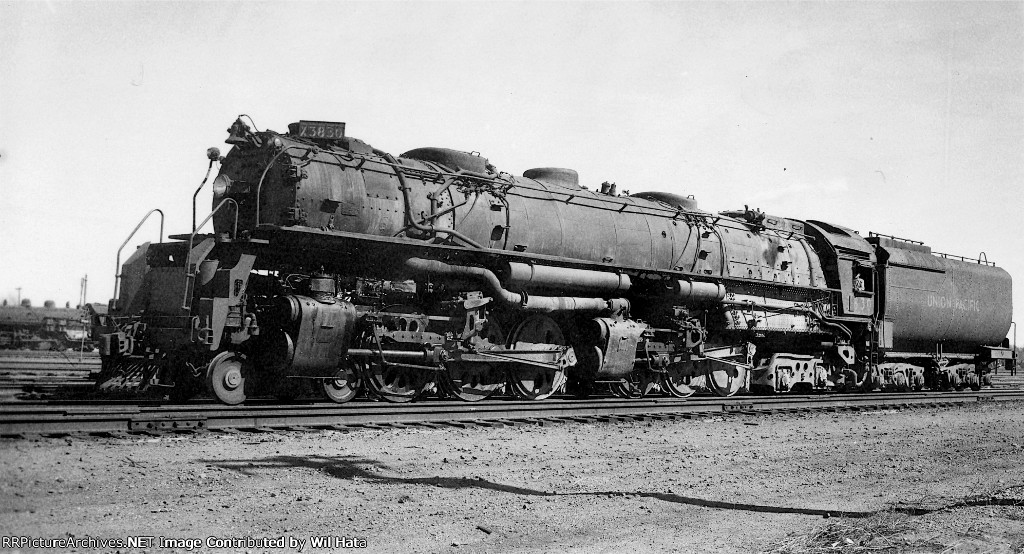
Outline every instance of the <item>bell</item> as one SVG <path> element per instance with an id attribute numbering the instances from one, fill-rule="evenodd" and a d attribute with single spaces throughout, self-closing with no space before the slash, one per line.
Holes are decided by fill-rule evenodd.
<path id="1" fill-rule="evenodd" d="M 251 144 L 251 133 L 249 127 L 239 118 L 227 129 L 229 136 L 225 141 L 227 144 L 238 145 Z"/>

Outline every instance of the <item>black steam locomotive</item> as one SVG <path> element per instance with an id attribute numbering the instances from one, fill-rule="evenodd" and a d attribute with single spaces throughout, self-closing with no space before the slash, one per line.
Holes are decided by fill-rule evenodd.
<path id="1" fill-rule="evenodd" d="M 748 209 L 715 213 L 702 211 L 693 198 L 658 192 L 622 195 L 608 182 L 593 191 L 579 184 L 576 171 L 558 168 L 530 169 L 521 178 L 499 171 L 480 155 L 442 148 L 419 148 L 396 157 L 346 135 L 343 123 L 300 121 L 283 133 L 255 131 L 239 118 L 230 128 L 228 156 L 210 149 L 210 166 L 222 162 L 213 187 L 213 234 L 190 233 L 171 237 L 175 242 L 142 244 L 123 265 L 101 336 L 101 389 L 164 391 L 181 400 L 204 390 L 230 405 L 257 393 L 291 398 L 313 383 L 332 401 L 345 402 L 362 390 L 385 401 L 406 402 L 433 390 L 471 402 L 502 391 L 532 401 L 564 390 L 580 394 L 609 389 L 625 398 L 661 393 L 685 398 L 699 389 L 726 396 L 746 391 L 946 389 L 983 386 L 992 363 L 1013 358 L 1005 338 L 1011 320 L 1011 278 L 993 263 L 934 253 L 922 243 L 883 235 L 862 236 L 848 228 L 819 220 L 799 221 Z"/>
<path id="2" fill-rule="evenodd" d="M 91 350 L 94 346 L 90 332 L 92 319 L 97 310 L 106 313 L 106 305 L 89 305 L 72 308 L 69 304 L 64 307 L 57 307 L 54 301 L 46 300 L 43 306 L 33 306 L 30 300 L 25 299 L 16 305 L 8 305 L 6 300 L 0 308 L 0 349 L 46 350 L 87 349 Z"/>

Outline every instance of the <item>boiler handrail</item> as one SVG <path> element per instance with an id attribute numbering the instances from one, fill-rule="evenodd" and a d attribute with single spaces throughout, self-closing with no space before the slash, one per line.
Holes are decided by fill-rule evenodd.
<path id="1" fill-rule="evenodd" d="M 257 186 L 256 195 L 255 220 L 253 226 L 253 231 L 260 225 L 260 199 L 262 186 L 269 171 L 281 156 L 290 150 L 301 150 L 305 149 L 308 153 L 312 151 L 311 147 L 292 146 L 288 146 L 279 151 L 267 164 L 262 173 Z"/>
<path id="2" fill-rule="evenodd" d="M 211 173 L 214 162 L 219 159 L 219 150 L 212 148 L 208 151 L 208 158 L 210 159 L 207 171 L 202 182 L 196 190 L 193 196 L 192 203 L 192 229 L 194 233 L 196 230 L 196 201 L 199 193 L 205 185 Z"/>
<path id="3" fill-rule="evenodd" d="M 239 207 L 236 201 L 231 198 L 226 198 L 220 202 L 202 222 L 195 228 L 190 236 L 187 257 L 185 261 L 185 283 L 182 309 L 189 310 L 191 307 L 189 300 L 190 296 L 190 281 L 194 283 L 195 276 L 197 269 L 193 269 L 190 262 L 194 239 L 199 229 L 203 227 L 224 205 L 229 203 L 234 205 L 235 217 L 233 231 L 231 237 L 233 239 L 237 237 L 237 231 Z"/>

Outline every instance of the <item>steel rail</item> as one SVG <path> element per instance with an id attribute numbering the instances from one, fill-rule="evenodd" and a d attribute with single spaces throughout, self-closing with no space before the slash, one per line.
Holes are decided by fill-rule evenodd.
<path id="1" fill-rule="evenodd" d="M 102 366 L 98 363 L 50 363 L 46 364 L 27 362 L 20 362 L 16 363 L 8 362 L 0 364 L 0 373 L 5 372 L 28 372 L 43 373 L 47 372 L 62 373 L 74 373 L 76 372 L 88 374 L 91 372 L 98 372 Z"/>
<path id="2" fill-rule="evenodd" d="M 61 351 L 18 350 L 0 350 L 0 360 L 9 358 L 30 359 L 67 359 L 67 352 Z M 99 359 L 99 353 L 86 351 L 83 354 L 85 358 L 92 358 Z M 79 355 L 77 350 L 72 353 L 77 357 Z"/>
<path id="3" fill-rule="evenodd" d="M 46 404 L 0 406 L 0 436 L 11 437 L 40 434 L 65 435 L 75 433 L 109 434 L 174 432 L 208 430 L 231 432 L 237 430 L 271 431 L 276 430 L 374 428 L 417 426 L 487 426 L 543 424 L 559 421 L 589 422 L 627 420 L 673 419 L 735 414 L 767 414 L 795 411 L 799 412 L 905 408 L 965 405 L 989 401 L 1024 401 L 1024 390 L 984 390 L 964 392 L 883 393 L 810 396 L 710 397 L 678 399 L 664 397 L 633 400 L 613 399 L 581 400 L 559 399 L 536 402 L 524 402 L 500 400 L 471 403 L 452 401 L 429 401 L 400 405 L 363 401 L 339 405 L 325 403 L 235 406 L 194 404 L 173 406 L 137 404 L 102 405 Z"/>

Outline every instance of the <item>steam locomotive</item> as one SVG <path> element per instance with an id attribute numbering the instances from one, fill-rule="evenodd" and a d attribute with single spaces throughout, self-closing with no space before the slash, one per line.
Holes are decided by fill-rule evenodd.
<path id="1" fill-rule="evenodd" d="M 590 191 L 569 168 L 536 168 L 517 177 L 498 170 L 482 155 L 443 148 L 419 148 L 395 157 L 345 133 L 344 123 L 299 120 L 284 133 L 257 130 L 239 117 L 228 130 L 229 154 L 208 150 L 209 168 L 221 164 L 213 188 L 213 208 L 207 220 L 167 242 L 141 244 L 121 267 L 100 339 L 103 369 L 97 379 L 100 389 L 166 393 L 179 400 L 205 392 L 230 405 L 262 393 L 291 399 L 312 385 L 331 401 L 346 402 L 361 392 L 391 402 L 407 402 L 433 391 L 474 402 L 503 391 L 525 400 L 541 400 L 561 391 L 584 395 L 599 391 L 632 398 L 656 393 L 685 397 L 702 390 L 725 396 L 742 392 L 892 390 L 981 388 L 993 364 L 1014 357 L 1005 339 L 1011 320 L 1011 278 L 989 261 L 935 253 L 923 243 L 873 233 L 865 238 L 850 228 L 824 221 L 791 219 L 750 209 L 712 213 L 700 209 L 693 198 L 661 192 L 620 194 L 610 182 Z M 213 233 L 198 232 L 212 217 Z"/>
<path id="2" fill-rule="evenodd" d="M 46 300 L 43 306 L 33 306 L 29 299 L 24 299 L 17 305 L 8 306 L 6 300 L 0 308 L 0 349 L 63 350 L 70 348 L 93 348 L 90 330 L 92 315 L 98 309 L 105 313 L 107 306 L 100 305 L 71 308 L 69 304 L 64 307 L 57 307 L 54 301 Z"/>

